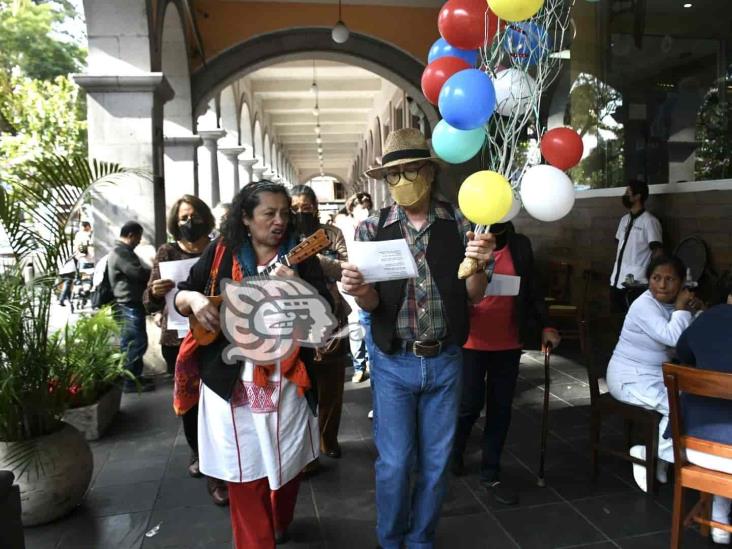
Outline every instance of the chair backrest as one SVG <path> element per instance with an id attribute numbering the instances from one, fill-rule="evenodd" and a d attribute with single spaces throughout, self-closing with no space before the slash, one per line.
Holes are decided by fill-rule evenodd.
<path id="1" fill-rule="evenodd" d="M 571 264 L 565 261 L 550 261 L 548 268 L 549 274 L 549 281 L 548 296 L 560 303 L 566 304 L 570 303 L 571 295 L 571 277 L 573 268 Z"/>
<path id="2" fill-rule="evenodd" d="M 706 441 L 684 434 L 682 412 L 679 400 L 679 396 L 681 392 L 686 394 L 719 399 L 732 400 L 732 374 L 699 369 L 687 366 L 665 363 L 663 367 L 664 380 L 669 396 L 670 420 L 674 442 L 674 458 L 678 464 L 686 463 L 685 449 L 689 448 L 732 459 L 732 446 Z"/>
<path id="3" fill-rule="evenodd" d="M 587 370 L 589 387 L 590 391 L 591 403 L 595 403 L 600 396 L 599 383 L 599 377 L 596 367 L 596 362 L 594 354 L 595 350 L 592 340 L 587 319 L 583 318 L 579 323 L 580 337 L 585 341 L 582 359 Z"/>

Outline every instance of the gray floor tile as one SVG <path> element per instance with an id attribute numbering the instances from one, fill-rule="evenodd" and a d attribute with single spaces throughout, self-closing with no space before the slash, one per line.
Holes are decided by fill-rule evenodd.
<path id="1" fill-rule="evenodd" d="M 210 504 L 211 500 L 207 488 L 207 483 L 205 478 L 196 479 L 189 477 L 178 479 L 166 479 L 160 485 L 160 489 L 155 504 L 155 509 L 169 509 L 178 507 L 201 506 Z"/>
<path id="2" fill-rule="evenodd" d="M 231 541 L 230 517 L 228 508 L 223 508 L 210 504 L 200 506 L 193 506 L 164 509 L 155 509 L 150 518 L 149 527 L 153 528 L 160 523 L 158 534 L 153 537 L 144 539 L 143 548 L 145 549 L 181 546 L 191 549 L 203 549 L 215 544 L 222 544 Z"/>
<path id="3" fill-rule="evenodd" d="M 603 541 L 608 541 L 606 537 L 576 512 L 566 503 L 558 503 L 532 508 L 530 512 L 524 509 L 494 512 L 495 516 L 498 521 L 518 543 L 523 548 L 538 548 L 542 549 L 585 544 Z"/>
<path id="4" fill-rule="evenodd" d="M 88 493 L 84 501 L 83 506 L 90 514 L 98 516 L 106 516 L 118 514 L 132 513 L 151 510 L 155 501 L 159 486 L 157 482 L 144 482 L 135 484 L 104 486 L 94 488 Z"/>
<path id="5" fill-rule="evenodd" d="M 445 517 L 440 520 L 436 535 L 436 547 L 448 547 L 452 549 L 473 549 L 477 548 L 508 549 L 519 547 L 515 540 L 511 538 L 494 517 L 486 513 Z"/>
<path id="6" fill-rule="evenodd" d="M 148 512 L 125 514 L 118 514 L 110 516 L 94 516 L 84 511 L 80 511 L 70 518 L 65 532 L 59 542 L 58 549 L 99 549 L 103 548 L 126 549 L 140 549 L 147 525 L 149 514 Z"/>
<path id="7" fill-rule="evenodd" d="M 642 493 L 625 494 L 604 496 L 574 501 L 574 506 L 586 517 L 610 537 L 614 539 L 632 536 L 669 529 L 671 524 L 671 515 L 654 501 L 649 499 Z"/>
<path id="8" fill-rule="evenodd" d="M 633 537 L 619 539 L 614 541 L 623 549 L 667 549 L 670 545 L 670 532 L 659 532 L 656 533 Z M 686 549 L 708 549 L 711 547 L 718 547 L 709 540 L 702 538 L 696 530 L 687 529 L 684 533 L 682 540 L 682 546 Z"/>
<path id="9" fill-rule="evenodd" d="M 153 456 L 155 455 L 125 460 L 115 460 L 107 461 L 94 482 L 94 488 L 98 487 L 154 481 L 158 481 L 162 478 L 165 471 L 168 460 L 167 456 Z"/>

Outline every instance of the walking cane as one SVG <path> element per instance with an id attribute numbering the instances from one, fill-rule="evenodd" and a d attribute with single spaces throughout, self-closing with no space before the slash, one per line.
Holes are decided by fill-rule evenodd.
<path id="1" fill-rule="evenodd" d="M 540 456 L 537 484 L 540 487 L 545 487 L 546 485 L 544 477 L 545 457 L 548 432 L 548 420 L 549 406 L 550 386 L 551 382 L 550 377 L 550 357 L 552 350 L 552 344 L 548 341 L 544 347 L 544 378 L 545 378 L 542 422 L 541 433 Z"/>

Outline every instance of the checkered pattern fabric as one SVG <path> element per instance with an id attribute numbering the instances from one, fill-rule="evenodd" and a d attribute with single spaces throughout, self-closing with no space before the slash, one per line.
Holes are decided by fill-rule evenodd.
<path id="1" fill-rule="evenodd" d="M 459 210 L 446 203 L 433 201 L 430 205 L 426 223 L 418 230 L 408 221 L 405 211 L 396 204 L 392 206 L 384 222 L 384 228 L 397 222 L 418 266 L 418 278 L 408 280 L 405 287 L 405 298 L 397 316 L 396 337 L 403 340 L 443 339 L 447 334 L 447 325 L 438 288 L 430 272 L 426 255 L 430 234 L 430 228 L 436 219 L 455 220 L 463 237 L 464 244 L 467 244 L 466 233 L 472 229 L 470 223 Z M 375 240 L 378 228 L 379 214 L 364 221 L 358 226 L 355 240 L 360 241 L 370 241 Z"/>

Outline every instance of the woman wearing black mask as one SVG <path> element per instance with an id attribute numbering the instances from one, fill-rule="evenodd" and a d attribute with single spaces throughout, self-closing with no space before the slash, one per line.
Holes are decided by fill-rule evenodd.
<path id="1" fill-rule="evenodd" d="M 175 241 L 161 245 L 157 252 L 148 285 L 143 295 L 143 301 L 148 313 L 161 313 L 160 321 L 161 333 L 161 351 L 169 373 L 173 374 L 180 345 L 184 335 L 175 330 L 167 330 L 168 312 L 165 303 L 165 295 L 176 286 L 172 280 L 161 279 L 159 267 L 160 262 L 190 259 L 199 257 L 210 242 L 209 235 L 215 227 L 215 220 L 209 207 L 200 199 L 191 195 L 184 195 L 174 203 L 169 212 L 167 222 L 167 229 Z M 196 406 L 186 412 L 182 417 L 185 437 L 192 451 L 188 472 L 193 477 L 201 477 L 198 465 L 197 440 L 197 425 L 198 407 Z M 228 498 L 226 490 L 226 484 L 209 478 L 209 490 L 216 505 L 226 505 Z"/>
<path id="2" fill-rule="evenodd" d="M 528 328 L 532 319 L 542 330 L 542 346 L 550 343 L 555 347 L 560 343 L 557 331 L 549 327 L 543 296 L 537 291 L 535 283 L 535 269 L 530 241 L 526 236 L 515 233 L 512 222 L 492 224 L 488 231 L 495 236 L 496 244 L 488 270 L 495 276 L 520 277 L 518 295 L 488 295 L 479 303 L 471 308 L 469 337 L 463 347 L 463 389 L 453 450 L 451 467 L 454 474 L 463 475 L 463 456 L 471 430 L 485 404 L 487 410 L 483 432 L 480 481 L 498 503 L 511 505 L 518 503 L 518 496 L 514 490 L 500 480 L 500 459 L 510 423 L 512 403 L 518 375 L 522 347 L 529 337 Z"/>
<path id="3" fill-rule="evenodd" d="M 318 388 L 320 440 L 321 453 L 335 459 L 341 458 L 341 450 L 338 441 L 338 433 L 342 407 L 348 339 L 343 338 L 334 340 L 327 347 L 317 350 L 315 361 L 318 367 L 315 374 Z M 297 232 L 304 236 L 308 236 L 320 228 L 324 228 L 331 244 L 317 256 L 327 280 L 327 285 L 334 302 L 334 314 L 339 321 L 339 326 L 347 325 L 350 308 L 338 291 L 336 283 L 341 277 L 341 263 L 347 261 L 347 250 L 343 232 L 333 225 L 323 225 L 319 223 L 317 198 L 312 188 L 305 185 L 297 185 L 291 191 L 292 199 L 293 221 Z M 317 466 L 315 461 L 305 471 L 312 472 Z"/>

